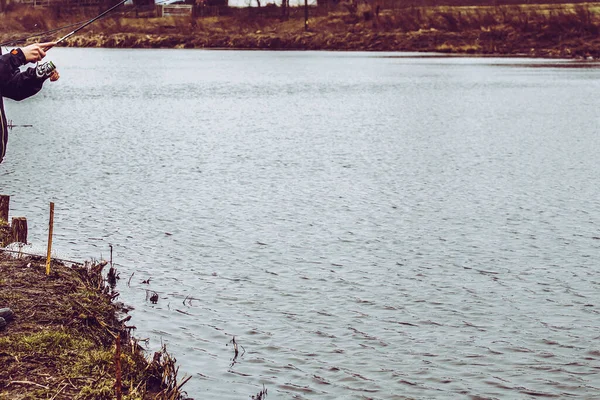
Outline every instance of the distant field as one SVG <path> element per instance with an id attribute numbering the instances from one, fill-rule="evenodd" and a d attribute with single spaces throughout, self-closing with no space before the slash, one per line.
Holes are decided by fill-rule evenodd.
<path id="1" fill-rule="evenodd" d="M 600 14 L 600 2 L 579 2 L 575 1 L 567 3 L 549 0 L 539 3 L 535 0 L 526 2 L 519 2 L 511 0 L 426 0 L 410 1 L 382 0 L 376 4 L 381 4 L 379 19 L 396 19 L 411 16 L 418 19 L 419 24 L 427 24 L 440 25 L 430 20 L 437 15 L 453 15 L 464 23 L 466 18 L 485 17 L 486 21 L 472 21 L 468 24 L 482 22 L 485 26 L 495 23 L 506 23 L 508 18 L 530 16 L 537 18 L 552 16 L 574 17 L 576 22 L 580 22 L 581 16 L 589 14 L 584 20 L 596 20 Z M 287 20 L 281 20 L 281 11 L 278 7 L 246 8 L 236 8 L 223 10 L 219 16 L 172 18 L 156 18 L 152 8 L 136 12 L 133 6 L 122 7 L 120 12 L 99 21 L 89 29 L 95 32 L 112 33 L 122 32 L 165 33 L 173 29 L 188 31 L 192 28 L 200 28 L 218 31 L 230 31 L 270 27 L 281 31 L 294 30 L 304 27 L 304 9 L 295 7 Z M 97 15 L 99 7 L 85 7 L 70 11 L 66 8 L 21 6 L 0 15 L 0 33 L 34 33 L 59 27 L 66 24 L 78 22 Z M 319 30 L 323 29 L 334 30 L 358 24 L 362 28 L 367 28 L 364 19 L 370 20 L 373 16 L 369 7 L 364 5 L 357 6 L 354 17 L 342 3 L 334 8 L 312 7 L 308 10 L 312 29 Z M 344 27 L 330 23 L 344 17 Z M 407 28 L 402 26 L 396 26 L 400 29 Z"/>
<path id="2" fill-rule="evenodd" d="M 485 5 L 474 5 L 468 0 L 428 0 L 429 6 L 410 6 L 403 1 L 404 8 L 387 8 L 384 2 L 377 15 L 374 8 L 364 4 L 354 7 L 342 3 L 334 8 L 314 7 L 309 8 L 309 31 L 305 31 L 303 9 L 292 9 L 288 18 L 282 18 L 281 9 L 273 6 L 259 8 L 223 9 L 220 16 L 156 18 L 153 9 L 137 11 L 132 7 L 122 8 L 120 13 L 101 20 L 66 43 L 70 46 L 101 47 L 164 47 L 272 49 L 351 50 L 395 51 L 439 51 L 455 53 L 523 55 L 551 57 L 571 57 L 600 58 L 600 3 L 548 3 L 508 5 L 490 5 L 491 1 L 484 1 Z M 0 33 L 3 41 L 55 28 L 90 18 L 99 12 L 95 7 L 84 12 L 71 13 L 58 9 L 22 8 L 0 15 Z M 50 40 L 61 36 L 56 32 L 37 40 Z"/>

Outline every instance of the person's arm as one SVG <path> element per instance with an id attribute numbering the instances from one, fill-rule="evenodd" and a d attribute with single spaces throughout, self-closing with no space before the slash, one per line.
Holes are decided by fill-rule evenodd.
<path id="1" fill-rule="evenodd" d="M 14 74 L 19 71 L 20 66 L 26 63 L 26 59 L 24 54 L 21 49 L 13 49 L 12 51 L 6 54 L 0 55 L 0 86 L 4 84 L 11 79 Z"/>
<path id="2" fill-rule="evenodd" d="M 25 99 L 34 95 L 40 91 L 46 78 L 38 78 L 35 72 L 35 68 L 29 68 L 22 72 L 17 72 L 9 79 L 3 83 L 1 90 L 2 96 L 18 101 Z"/>
<path id="3" fill-rule="evenodd" d="M 14 49 L 10 53 L 0 56 L 0 89 L 2 96 L 19 101 L 34 95 L 40 91 L 44 82 L 47 77 L 38 77 L 34 68 L 29 68 L 21 73 L 19 67 L 29 62 L 39 61 L 45 57 L 45 51 L 52 47 L 55 43 L 41 43 L 27 46 L 21 49 Z"/>

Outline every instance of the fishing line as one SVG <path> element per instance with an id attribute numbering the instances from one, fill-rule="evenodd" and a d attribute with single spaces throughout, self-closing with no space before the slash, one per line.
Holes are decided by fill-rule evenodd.
<path id="1" fill-rule="evenodd" d="M 127 0 L 122 0 L 117 4 L 88 21 L 84 21 L 68 25 L 53 29 L 17 39 L 15 39 L 1 43 L 0 44 L 3 47 L 26 41 L 26 40 L 37 37 L 42 37 L 75 26 L 80 26 L 74 30 L 66 35 L 57 40 L 56 43 L 60 43 L 69 37 L 73 35 L 82 29 L 103 17 L 120 6 L 124 4 Z"/>
<path id="2" fill-rule="evenodd" d="M 98 19 L 104 16 L 110 12 L 126 2 L 128 0 L 124 0 L 111 8 L 105 11 L 96 17 L 91 20 L 87 21 L 82 21 L 45 31 L 39 32 L 38 33 L 23 37 L 0 43 L 0 47 L 4 47 L 27 41 L 28 39 L 47 36 L 53 33 L 76 26 L 80 26 L 79 28 L 71 32 L 63 37 L 59 39 L 57 43 L 63 40 L 72 35 L 86 26 L 94 22 Z M 168 3 L 172 2 L 172 0 L 163 0 L 155 3 L 157 5 Z"/>
<path id="3" fill-rule="evenodd" d="M 0 46 L 4 47 L 18 43 L 23 42 L 29 39 L 37 37 L 43 37 L 62 30 L 83 24 L 88 21 L 79 22 L 60 27 L 30 35 L 30 36 L 23 37 L 0 43 Z"/>
<path id="4" fill-rule="evenodd" d="M 112 7 L 93 18 L 87 21 L 82 24 L 81 23 L 73 24 L 59 28 L 54 29 L 24 38 L 18 39 L 0 44 L 1 47 L 31 38 L 45 35 L 65 29 L 73 26 L 80 25 L 80 26 L 62 37 L 55 42 L 57 44 L 65 40 L 78 32 L 122 5 L 129 0 L 123 0 L 118 3 Z M 24 127 L 31 127 L 31 125 L 14 125 L 11 120 L 7 126 L 12 130 L 13 127 L 21 126 Z"/>
<path id="5" fill-rule="evenodd" d="M 124 3 L 129 0 L 123 0 L 119 2 L 119 3 L 90 20 L 85 23 L 78 28 L 57 40 L 56 43 L 57 44 L 63 41 L 69 37 L 73 35 L 82 29 L 96 21 L 120 6 L 124 4 Z"/>

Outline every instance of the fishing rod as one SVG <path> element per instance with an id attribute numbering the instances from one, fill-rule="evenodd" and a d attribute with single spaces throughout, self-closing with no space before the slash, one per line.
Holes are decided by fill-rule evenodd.
<path id="1" fill-rule="evenodd" d="M 57 40 L 56 43 L 60 43 L 69 37 L 73 35 L 82 29 L 103 17 L 120 6 L 124 4 L 127 0 L 123 0 L 119 2 L 119 3 L 90 20 L 86 21 L 79 22 L 57 28 L 51 30 L 40 32 L 36 34 L 0 43 L 0 47 L 11 45 L 21 42 L 23 42 L 31 38 L 37 37 L 41 37 L 46 36 L 64 29 L 70 28 L 74 26 L 79 26 L 76 29 L 64 36 Z"/>
<path id="2" fill-rule="evenodd" d="M 129 0 L 122 0 L 112 7 L 98 15 L 90 20 L 83 23 L 84 24 L 79 23 L 66 26 L 52 30 L 48 31 L 42 33 L 37 35 L 33 35 L 28 37 L 7 42 L 3 43 L 0 43 L 0 46 L 3 46 L 16 43 L 20 41 L 24 41 L 30 38 L 48 34 L 65 29 L 72 26 L 79 25 L 80 26 L 66 35 L 57 40 L 54 44 L 57 44 L 65 40 L 86 27 L 114 10 Z M 31 127 L 34 125 L 19 125 L 13 124 L 12 120 L 7 122 L 7 127 L 11 129 L 15 127 Z"/>
<path id="3" fill-rule="evenodd" d="M 26 41 L 31 38 L 40 37 L 44 37 L 56 32 L 75 26 L 78 26 L 86 22 L 86 21 L 79 22 L 60 27 L 45 31 L 39 32 L 35 34 L 23 37 L 0 43 L 0 46 L 3 47 Z"/>
<path id="4" fill-rule="evenodd" d="M 124 4 L 124 3 L 129 0 L 123 0 L 119 2 L 119 3 L 90 20 L 71 32 L 57 40 L 56 43 L 57 44 L 63 41 L 69 37 L 73 35 L 82 29 L 96 21 L 120 6 Z"/>

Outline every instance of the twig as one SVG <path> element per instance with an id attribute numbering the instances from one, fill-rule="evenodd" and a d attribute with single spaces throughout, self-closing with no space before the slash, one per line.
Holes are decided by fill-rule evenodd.
<path id="1" fill-rule="evenodd" d="M 70 378 L 67 378 L 67 379 L 73 388 L 74 389 L 76 389 L 77 391 L 77 387 L 72 383 Z M 74 378 L 72 379 L 77 379 L 75 378 Z"/>
<path id="2" fill-rule="evenodd" d="M 69 385 L 65 383 L 61 389 L 51 398 L 49 399 L 52 400 L 53 400 Z"/>
<path id="3" fill-rule="evenodd" d="M 267 394 L 267 390 L 263 383 L 263 389 L 256 395 L 251 396 L 251 399 L 256 400 L 262 400 L 266 399 Z"/>
<path id="4" fill-rule="evenodd" d="M 235 340 L 235 336 L 233 336 L 231 341 L 228 343 L 232 343 L 233 344 L 234 352 L 234 356 L 231 361 L 230 368 L 234 366 L 236 364 L 239 353 L 237 342 Z"/>
<path id="5" fill-rule="evenodd" d="M 14 384 L 25 384 L 34 385 L 48 390 L 50 388 L 48 387 L 34 382 L 28 381 L 11 381 L 9 384 L 9 385 Z"/>
<path id="6" fill-rule="evenodd" d="M 178 392 L 182 387 L 183 386 L 193 377 L 191 376 L 189 376 L 183 380 L 177 387 Z"/>
<path id="7" fill-rule="evenodd" d="M 130 277 L 128 281 L 127 286 L 130 287 L 130 283 L 133 276 L 135 272 L 133 272 Z"/>

